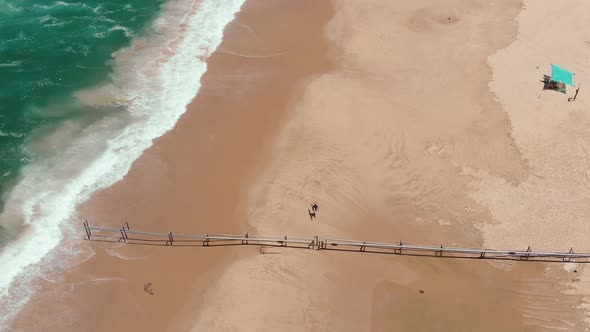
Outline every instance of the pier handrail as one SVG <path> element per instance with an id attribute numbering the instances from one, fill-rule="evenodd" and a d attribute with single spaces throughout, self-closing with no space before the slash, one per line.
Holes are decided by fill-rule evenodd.
<path id="1" fill-rule="evenodd" d="M 352 250 L 347 248 L 355 248 L 359 251 L 367 251 L 367 248 L 374 249 L 370 252 L 391 253 L 395 254 L 423 252 L 432 252 L 436 257 L 445 254 L 449 257 L 511 259 L 529 260 L 531 258 L 546 259 L 559 259 L 565 261 L 579 259 L 590 258 L 590 253 L 575 253 L 571 247 L 568 252 L 544 251 L 533 251 L 530 246 L 525 250 L 507 250 L 472 248 L 452 247 L 424 245 L 405 244 L 401 242 L 397 244 L 380 242 L 336 239 L 319 236 L 305 237 L 271 236 L 258 236 L 246 234 L 187 234 L 170 232 L 166 233 L 140 231 L 131 229 L 127 223 L 120 228 L 96 226 L 90 226 L 86 220 L 83 225 L 86 233 L 85 239 L 91 240 L 93 236 L 100 238 L 114 238 L 126 243 L 130 241 L 139 243 L 143 241 L 153 241 L 155 240 L 138 237 L 129 238 L 130 235 L 137 236 L 161 238 L 167 246 L 173 246 L 178 239 L 182 243 L 192 240 L 201 242 L 203 246 L 216 245 L 213 243 L 228 242 L 238 242 L 244 245 L 273 245 L 302 247 L 297 245 L 304 245 L 308 248 L 320 250 Z M 111 234 L 111 236 L 104 235 L 104 233 Z"/>

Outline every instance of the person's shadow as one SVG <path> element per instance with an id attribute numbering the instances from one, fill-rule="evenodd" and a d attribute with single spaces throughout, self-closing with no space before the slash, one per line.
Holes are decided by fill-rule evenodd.
<path id="1" fill-rule="evenodd" d="M 308 209 L 308 211 L 311 221 L 313 221 L 313 220 L 316 216 L 316 212 L 314 211 L 312 211 Z"/>

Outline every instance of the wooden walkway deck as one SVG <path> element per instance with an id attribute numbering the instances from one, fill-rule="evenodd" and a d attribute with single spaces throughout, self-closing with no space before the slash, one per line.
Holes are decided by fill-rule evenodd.
<path id="1" fill-rule="evenodd" d="M 162 233 L 131 230 L 128 224 L 118 228 L 91 226 L 84 221 L 85 239 L 139 244 L 146 243 L 169 246 L 194 246 L 245 245 L 274 246 L 323 250 L 358 251 L 362 252 L 385 253 L 402 255 L 429 256 L 456 258 L 501 259 L 531 261 L 556 261 L 590 263 L 590 253 L 575 253 L 572 247 L 566 252 L 555 252 L 533 251 L 530 246 L 525 250 L 505 250 L 436 246 L 406 244 L 401 242 L 399 244 L 378 242 L 334 239 L 321 236 L 301 237 L 252 236 L 247 233 L 242 235 L 214 234 L 195 235 L 195 234 Z"/>

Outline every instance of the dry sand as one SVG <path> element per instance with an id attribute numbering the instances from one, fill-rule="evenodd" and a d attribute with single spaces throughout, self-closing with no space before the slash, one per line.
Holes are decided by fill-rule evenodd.
<path id="1" fill-rule="evenodd" d="M 227 30 L 219 52 L 213 55 L 200 93 L 178 125 L 146 152 L 123 181 L 100 193 L 81 210 L 93 221 L 118 226 L 125 219 L 135 228 L 183 232 L 249 232 L 272 235 L 314 235 L 382 241 L 466 246 L 503 245 L 522 247 L 533 241 L 533 233 L 513 223 L 514 231 L 504 231 L 524 209 L 513 212 L 514 202 L 532 200 L 546 209 L 584 184 L 561 192 L 560 179 L 576 181 L 582 170 L 547 182 L 551 170 L 580 162 L 572 153 L 583 150 L 583 89 L 575 103 L 568 104 L 564 95 L 540 93 L 539 76 L 550 61 L 583 74 L 582 45 L 555 60 L 545 57 L 558 49 L 559 31 L 544 36 L 539 28 L 555 5 L 543 0 L 529 7 L 519 17 L 519 38 L 515 43 L 519 1 L 450 0 L 443 3 L 428 1 L 335 0 L 331 9 L 328 2 L 250 0 Z M 300 250 L 275 248 L 263 255 L 255 248 L 178 248 L 122 246 L 92 243 L 98 255 L 63 276 L 21 314 L 14 327 L 26 330 L 142 331 L 183 330 L 208 331 L 502 331 L 585 330 L 576 310 L 578 295 L 564 295 L 574 271 L 564 272 L 559 264 L 516 263 L 493 266 L 484 261 Z M 563 23 L 572 44 L 585 34 L 582 28 L 577 35 L 566 24 L 583 26 L 584 4 L 575 0 L 570 8 L 558 11 L 570 19 Z M 556 195 L 524 196 L 535 184 Z M 318 218 L 311 223 L 306 211 L 312 201 L 319 204 Z M 556 149 L 553 158 L 569 157 L 548 167 L 546 146 Z M 560 155 L 555 139 L 572 140 L 564 145 L 573 155 Z M 153 282 L 155 296 L 143 293 L 143 283 Z M 488 84 L 492 76 L 487 57 L 504 48 L 489 60 L 494 70 L 492 93 Z M 517 49 L 524 37 L 528 41 L 530 49 Z M 546 50 L 540 46 L 546 36 L 552 36 Z M 529 131 L 546 124 L 544 133 Z M 49 315 L 60 318 L 47 323 Z M 549 231 L 542 236 L 558 236 Z"/>
<path id="2" fill-rule="evenodd" d="M 487 56 L 508 45 L 516 34 L 515 18 L 521 7 L 519 2 L 461 1 L 431 2 L 335 1 L 337 12 L 326 28 L 339 68 L 312 81 L 292 111 L 292 117 L 277 144 L 274 159 L 251 194 L 249 225 L 264 234 L 325 234 L 335 237 L 395 242 L 401 240 L 417 243 L 483 246 L 480 229 L 493 220 L 486 206 L 471 198 L 473 177 L 463 169 L 476 170 L 515 185 L 527 180 L 531 168 L 511 136 L 511 121 L 487 87 L 491 77 Z M 200 314 L 194 331 L 213 329 L 223 331 L 246 330 L 451 331 L 585 330 L 574 309 L 578 298 L 561 294 L 573 272 L 559 271 L 559 265 L 509 264 L 496 268 L 484 262 L 439 260 L 299 251 L 276 251 L 274 255 L 256 255 L 234 262 L 206 295 L 212 300 Z M 317 220 L 310 223 L 306 208 L 316 200 L 321 205 Z M 526 243 L 510 243 L 526 249 Z"/>
<path id="3" fill-rule="evenodd" d="M 485 245 L 489 247 L 522 247 L 529 244 L 534 248 L 565 251 L 572 247 L 579 252 L 589 252 L 590 216 L 590 175 L 589 170 L 590 115 L 588 111 L 590 104 L 588 90 L 582 86 L 575 102 L 567 102 L 568 97 L 573 97 L 576 88 L 568 87 L 567 95 L 551 91 L 541 91 L 543 83 L 539 82 L 543 75 L 550 75 L 550 64 L 553 63 L 573 71 L 575 84 L 586 83 L 590 77 L 590 36 L 585 26 L 590 20 L 590 4 L 586 1 L 570 1 L 566 3 L 556 3 L 548 0 L 534 1 L 525 0 L 525 8 L 518 17 L 519 32 L 516 40 L 507 47 L 490 57 L 489 61 L 494 71 L 493 80 L 489 85 L 509 117 L 512 127 L 511 134 L 518 149 L 529 166 L 530 172 L 519 183 L 512 183 L 484 171 L 465 168 L 464 172 L 477 177 L 472 184 L 474 199 L 490 210 L 494 222 L 481 225 Z M 570 292 L 590 295 L 590 271 L 586 270 L 580 280 L 570 284 L 575 289 Z M 586 298 L 582 306 L 588 307 L 590 299 Z M 554 22 L 547 27 L 548 20 Z"/>

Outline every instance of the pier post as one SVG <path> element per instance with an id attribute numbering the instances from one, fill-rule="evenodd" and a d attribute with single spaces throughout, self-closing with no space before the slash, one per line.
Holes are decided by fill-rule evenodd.
<path id="1" fill-rule="evenodd" d="M 526 249 L 527 255 L 526 253 L 524 257 L 522 256 L 519 258 L 522 260 L 528 260 L 530 256 L 531 255 L 527 253 L 530 253 L 532 251 L 531 246 L 528 246 L 527 251 Z"/>
<path id="2" fill-rule="evenodd" d="M 314 236 L 314 238 L 310 243 L 308 246 L 308 249 L 314 249 L 316 245 L 317 241 L 317 236 Z"/>
<path id="3" fill-rule="evenodd" d="M 284 246 L 288 246 L 287 241 L 287 235 L 285 235 L 284 238 Z"/>
<path id="4" fill-rule="evenodd" d="M 485 258 L 486 252 L 485 250 L 487 249 L 483 249 L 480 253 L 480 258 Z"/>
<path id="5" fill-rule="evenodd" d="M 203 246 L 209 246 L 209 234 L 206 234 L 205 241 L 203 241 Z"/>
<path id="6" fill-rule="evenodd" d="M 242 240 L 242 245 L 247 244 L 248 244 L 248 240 Z M 249 235 L 248 237 L 248 233 L 245 233 L 245 238 L 248 239 Z"/>
<path id="7" fill-rule="evenodd" d="M 123 242 L 127 243 L 127 239 L 126 234 L 123 227 L 121 229 L 120 227 L 121 238 L 123 241 Z"/>
<path id="8" fill-rule="evenodd" d="M 567 262 L 571 261 L 571 257 L 565 256 L 563 258 L 564 263 L 566 260 Z M 567 253 L 570 254 L 574 253 L 573 248 L 570 248 L 569 252 Z"/>
<path id="9" fill-rule="evenodd" d="M 441 250 L 439 251 L 435 251 L 435 256 L 442 257 L 443 253 L 443 245 L 441 244 L 440 246 Z"/>
<path id="10" fill-rule="evenodd" d="M 365 242 L 364 240 L 363 245 L 360 246 L 360 251 L 363 252 L 366 250 L 366 240 Z"/>
<path id="11" fill-rule="evenodd" d="M 403 244 L 401 240 L 399 243 L 399 247 L 398 249 L 394 249 L 394 253 L 399 254 L 401 255 L 402 253 L 402 248 Z"/>
<path id="12" fill-rule="evenodd" d="M 84 226 L 86 234 L 88 240 L 90 240 L 91 236 L 91 233 L 90 228 L 88 224 L 88 221 L 86 220 L 85 219 Z"/>
<path id="13" fill-rule="evenodd" d="M 169 245 L 173 245 L 174 240 L 173 239 L 173 234 L 174 233 L 170 232 L 168 234 L 168 241 L 166 243 L 167 247 Z"/>
<path id="14" fill-rule="evenodd" d="M 575 94 L 573 98 L 571 97 L 568 98 L 568 102 L 573 101 L 575 101 L 579 91 L 581 87 L 581 82 L 576 90 Z"/>

